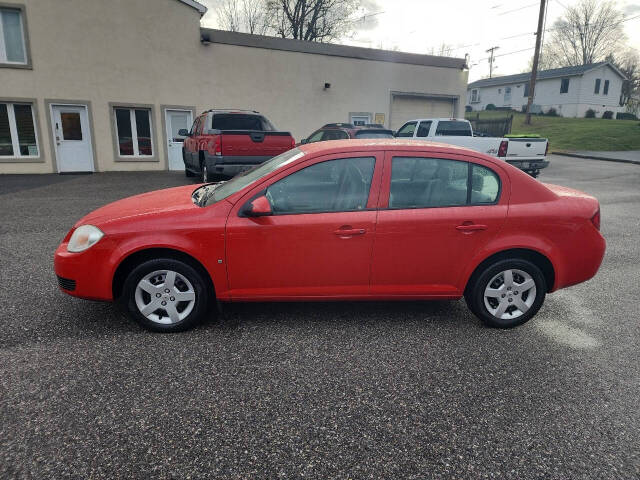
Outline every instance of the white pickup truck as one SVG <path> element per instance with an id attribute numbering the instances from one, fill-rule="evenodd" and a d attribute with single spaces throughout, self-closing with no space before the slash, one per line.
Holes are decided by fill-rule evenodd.
<path id="1" fill-rule="evenodd" d="M 452 118 L 428 118 L 408 121 L 395 133 L 395 137 L 427 140 L 460 146 L 486 154 L 500 158 L 533 176 L 537 177 L 541 169 L 545 168 L 550 164 L 546 159 L 548 144 L 547 138 L 516 136 L 508 138 L 474 136 L 471 124 L 468 120 Z"/>

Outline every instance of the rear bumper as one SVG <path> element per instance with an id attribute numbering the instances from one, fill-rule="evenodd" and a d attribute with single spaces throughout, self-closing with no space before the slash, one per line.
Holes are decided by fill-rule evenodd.
<path id="1" fill-rule="evenodd" d="M 541 170 L 549 166 L 550 162 L 546 160 L 530 159 L 520 159 L 516 160 L 510 159 L 506 159 L 506 162 L 522 170 L 527 171 Z"/>
<path id="2" fill-rule="evenodd" d="M 552 291 L 581 283 L 593 278 L 597 273 L 602 263 L 606 250 L 606 241 L 599 231 L 595 229 L 592 225 L 586 225 L 575 233 L 575 247 L 566 251 L 562 266 L 556 273 L 556 283 Z"/>
<path id="3" fill-rule="evenodd" d="M 205 152 L 205 160 L 208 170 L 212 173 L 232 176 L 247 170 L 272 158 L 272 156 L 221 156 L 206 154 Z"/>

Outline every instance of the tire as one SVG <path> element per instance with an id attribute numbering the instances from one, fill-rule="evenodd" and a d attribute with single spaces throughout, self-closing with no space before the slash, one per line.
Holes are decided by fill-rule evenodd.
<path id="1" fill-rule="evenodd" d="M 195 173 L 188 169 L 186 160 L 185 155 L 184 149 L 183 148 L 182 154 L 183 162 L 185 165 L 185 176 L 188 177 L 194 177 L 195 175 Z"/>
<path id="2" fill-rule="evenodd" d="M 133 269 L 125 281 L 122 298 L 123 303 L 132 318 L 146 329 L 157 332 L 177 332 L 189 329 L 202 321 L 207 311 L 210 300 L 209 290 L 203 276 L 192 266 L 182 261 L 166 258 L 145 261 Z M 167 276 L 169 276 L 170 285 L 167 285 Z"/>
<path id="3" fill-rule="evenodd" d="M 470 310 L 487 326 L 498 328 L 511 328 L 523 324 L 529 320 L 538 312 L 544 301 L 547 289 L 544 276 L 539 268 L 528 260 L 520 259 L 503 259 L 489 265 L 481 271 L 475 272 L 470 280 L 465 292 L 465 300 Z M 507 272 L 511 272 L 511 283 Z"/>

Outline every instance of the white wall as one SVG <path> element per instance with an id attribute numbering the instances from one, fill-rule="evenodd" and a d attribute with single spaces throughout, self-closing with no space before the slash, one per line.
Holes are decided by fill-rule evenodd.
<path id="1" fill-rule="evenodd" d="M 40 173 L 55 172 L 54 153 L 45 100 L 90 101 L 95 147 L 95 163 L 98 171 L 121 170 L 157 170 L 167 168 L 165 133 L 162 128 L 162 105 L 195 107 L 198 113 L 209 108 L 235 108 L 260 110 L 279 128 L 291 131 L 296 139 L 300 139 L 327 122 L 348 122 L 350 112 L 385 113 L 385 122 L 389 124 L 391 91 L 459 96 L 458 108 L 461 115 L 467 81 L 468 70 L 377 61 L 213 43 L 209 45 L 200 44 L 199 12 L 175 0 L 12 0 L 25 4 L 33 69 L 0 68 L 0 99 L 35 99 L 38 116 L 40 157 L 37 162 L 0 158 L 0 173 Z M 152 105 L 154 157 L 151 162 L 117 158 L 114 150 L 113 121 L 111 103 Z M 325 81 L 332 84 L 330 89 L 324 90 Z"/>

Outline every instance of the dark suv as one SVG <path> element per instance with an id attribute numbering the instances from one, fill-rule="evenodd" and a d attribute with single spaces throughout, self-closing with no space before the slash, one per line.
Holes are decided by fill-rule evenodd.
<path id="1" fill-rule="evenodd" d="M 363 126 L 355 126 L 349 123 L 330 123 L 325 125 L 304 139 L 299 142 L 302 144 L 329 140 L 350 139 L 385 138 L 394 138 L 393 130 L 385 129 L 383 125 L 375 124 L 367 124 Z"/>

